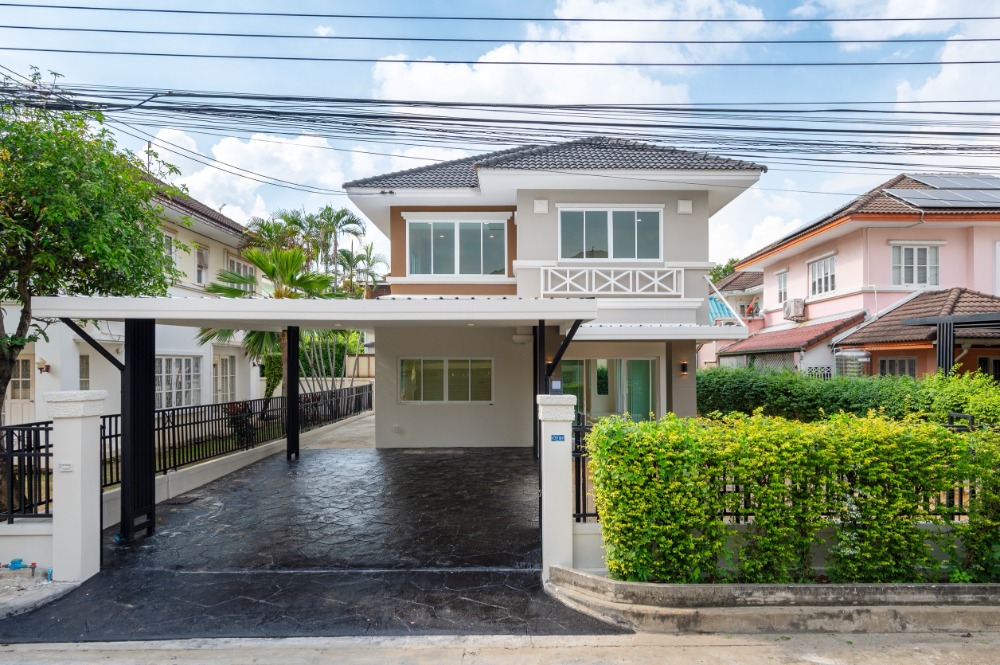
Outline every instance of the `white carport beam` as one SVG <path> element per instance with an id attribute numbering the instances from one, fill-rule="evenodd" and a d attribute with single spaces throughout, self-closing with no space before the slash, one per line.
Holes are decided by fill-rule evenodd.
<path id="1" fill-rule="evenodd" d="M 555 325 L 581 320 L 590 321 L 597 318 L 597 305 L 594 299 L 442 298 L 363 300 L 182 298 L 159 297 L 96 297 L 64 296 L 35 298 L 32 303 L 36 317 L 118 321 L 133 319 L 155 319 L 157 324 L 230 329 L 279 331 L 293 325 L 306 329 L 347 329 L 402 326 L 459 326 L 510 327 L 535 325 L 543 318 Z"/>

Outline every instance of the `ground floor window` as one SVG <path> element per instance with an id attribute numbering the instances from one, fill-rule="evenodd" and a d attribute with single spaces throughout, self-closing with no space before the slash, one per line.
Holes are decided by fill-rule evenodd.
<path id="1" fill-rule="evenodd" d="M 908 375 L 916 379 L 916 357 L 890 357 L 879 359 L 879 375 L 886 375 L 895 376 Z"/>
<path id="2" fill-rule="evenodd" d="M 565 360 L 561 362 L 564 393 L 577 396 L 577 410 L 586 415 L 589 422 L 608 415 L 628 413 L 635 420 L 646 420 L 656 411 L 655 402 L 655 360 L 619 358 L 596 359 Z"/>
<path id="3" fill-rule="evenodd" d="M 89 355 L 79 355 L 79 390 L 90 390 L 90 359 Z"/>
<path id="4" fill-rule="evenodd" d="M 400 402 L 468 402 L 487 403 L 492 402 L 492 359 L 474 358 L 416 358 L 400 360 Z"/>
<path id="5" fill-rule="evenodd" d="M 155 405 L 156 409 L 195 405 L 200 404 L 201 382 L 201 357 L 194 357 L 156 356 L 155 361 Z"/>
<path id="6" fill-rule="evenodd" d="M 1000 381 L 1000 357 L 980 357 L 978 360 L 978 367 L 981 372 L 993 377 L 995 380 Z"/>
<path id="7" fill-rule="evenodd" d="M 232 355 L 216 356 L 213 366 L 213 391 L 215 403 L 224 403 L 236 401 L 236 358 L 233 354 Z"/>

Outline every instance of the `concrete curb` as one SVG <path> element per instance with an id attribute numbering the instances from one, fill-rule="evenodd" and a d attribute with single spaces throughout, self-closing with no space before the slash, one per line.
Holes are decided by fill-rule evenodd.
<path id="1" fill-rule="evenodd" d="M 0 619 L 4 619 L 35 610 L 65 595 L 80 586 L 80 582 L 51 582 L 28 587 L 17 591 L 11 594 L 4 593 L 4 602 L 0 610 Z"/>
<path id="2" fill-rule="evenodd" d="M 746 602 L 749 591 L 755 585 L 737 585 L 727 591 L 732 602 L 725 602 L 726 585 L 668 585 L 623 583 L 567 569 L 554 568 L 545 591 L 568 606 L 618 627 L 649 633 L 722 633 L 733 634 L 796 633 L 871 633 L 1000 631 L 1000 585 L 969 585 L 977 588 L 963 589 L 964 585 L 838 585 L 824 597 L 821 588 L 829 585 L 761 585 L 750 596 L 753 602 Z M 802 597 L 820 599 L 820 604 L 799 603 L 786 587 L 796 587 Z M 778 587 L 785 593 L 777 593 L 771 598 L 761 589 L 768 586 Z M 698 604 L 694 595 L 714 586 L 713 591 Z M 853 586 L 855 591 L 851 600 L 842 597 Z M 948 590 L 935 598 L 934 591 L 943 587 Z M 623 584 L 633 593 L 620 593 Z M 898 596 L 888 593 L 897 586 Z M 867 598 L 864 591 L 874 592 Z"/>

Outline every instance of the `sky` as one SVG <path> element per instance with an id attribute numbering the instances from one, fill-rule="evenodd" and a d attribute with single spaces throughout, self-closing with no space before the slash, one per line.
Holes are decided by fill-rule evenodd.
<path id="1" fill-rule="evenodd" d="M 134 0 L 40 0 L 28 8 L 0 2 L 0 65 L 25 75 L 31 66 L 61 74 L 65 83 L 376 99 L 575 104 L 841 104 L 882 101 L 888 109 L 917 100 L 928 109 L 948 109 L 952 100 L 985 100 L 976 110 L 1000 113 L 999 97 L 986 82 L 1000 80 L 1000 64 L 941 64 L 949 60 L 1000 60 L 1000 42 L 962 42 L 960 38 L 996 36 L 998 22 L 969 20 L 853 23 L 619 23 L 544 21 L 540 19 L 611 18 L 731 19 L 955 17 L 1000 15 L 1000 0 L 526 0 L 519 1 L 369 0 L 363 3 L 332 0 Z M 893 167 L 854 162 L 802 165 L 779 155 L 755 160 L 769 167 L 758 184 L 711 219 L 710 258 L 718 262 L 746 255 L 903 171 L 933 171 L 935 166 L 972 170 L 998 167 L 996 160 L 953 153 L 947 159 L 900 156 Z M 338 189 L 345 181 L 497 149 L 466 144 L 417 146 L 357 139 L 180 129 L 153 120 L 145 129 L 158 139 L 251 171 L 325 189 Z M 344 195 L 306 193 L 264 184 L 209 167 L 164 144 L 156 146 L 160 156 L 182 170 L 177 180 L 196 198 L 240 222 L 283 209 L 352 206 Z M 505 16 L 540 20 L 500 21 L 221 16 L 62 9 L 50 5 L 68 6 L 437 16 Z M 371 58 L 375 63 L 302 62 L 125 56 L 42 52 L 23 49 L 59 49 Z M 138 35 L 44 31 L 28 27 L 69 27 L 281 34 L 326 37 L 312 40 Z M 821 67 L 702 67 L 701 62 L 842 61 L 856 59 L 877 62 L 909 60 L 928 62 L 917 66 Z M 688 67 L 571 67 L 481 64 L 490 60 L 525 62 L 544 60 L 686 63 Z M 595 39 L 656 40 L 730 40 L 738 43 L 705 45 L 575 44 L 570 41 Z M 500 43 L 415 42 L 414 37 L 491 38 Z M 388 240 L 371 225 L 366 240 L 388 257 Z M 761 39 L 822 39 L 828 44 L 750 44 Z M 145 147 L 141 140 L 120 134 L 120 145 L 139 152 Z M 477 64 L 399 63 L 403 60 L 466 60 Z M 342 40 L 348 36 L 401 37 L 384 41 Z M 847 39 L 889 39 L 881 44 L 849 43 Z M 901 42 L 912 38 L 935 38 L 927 43 Z M 525 43 L 526 39 L 550 39 L 553 43 Z M 685 148 L 682 135 L 674 147 Z"/>

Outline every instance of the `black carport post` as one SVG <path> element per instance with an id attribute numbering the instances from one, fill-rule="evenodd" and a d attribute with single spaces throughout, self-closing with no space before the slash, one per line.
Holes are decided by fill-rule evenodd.
<path id="1" fill-rule="evenodd" d="M 955 355 L 954 351 L 955 345 L 955 325 L 953 321 L 942 321 L 937 323 L 937 367 L 946 373 L 950 373 L 955 362 Z"/>
<path id="2" fill-rule="evenodd" d="M 299 351 L 300 329 L 296 326 L 288 326 L 286 334 L 287 362 L 286 377 L 286 459 L 291 460 L 294 454 L 295 459 L 299 458 L 300 431 L 299 396 Z"/>
<path id="3" fill-rule="evenodd" d="M 127 319 L 125 323 L 125 366 L 122 374 L 121 391 L 122 414 L 121 465 L 121 518 L 119 538 L 124 541 L 131 541 L 140 530 L 151 536 L 155 529 L 155 373 L 154 369 L 155 349 L 155 321 L 148 319 Z"/>

